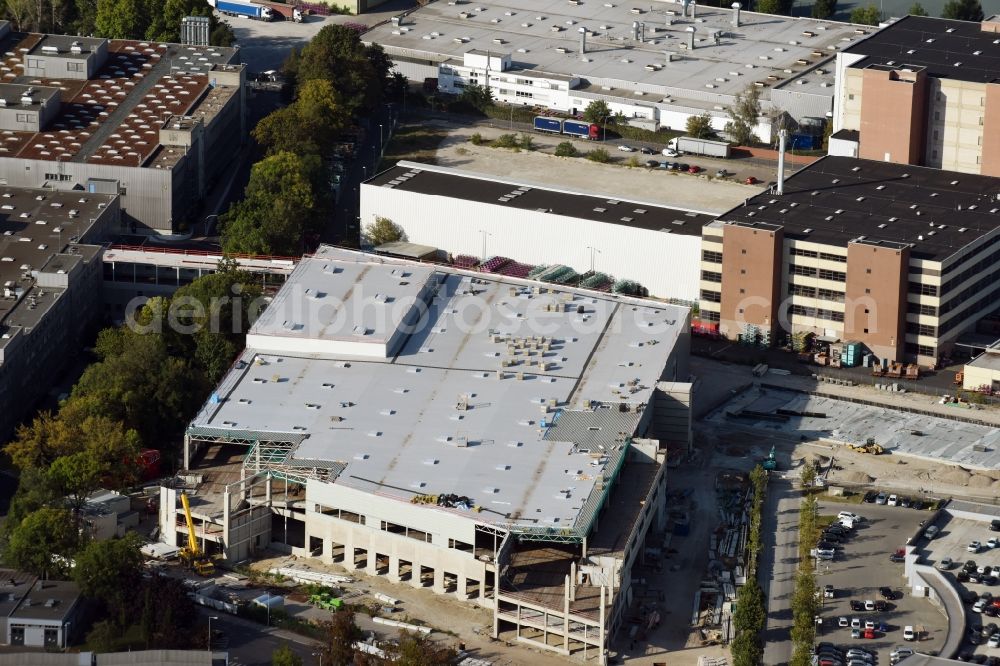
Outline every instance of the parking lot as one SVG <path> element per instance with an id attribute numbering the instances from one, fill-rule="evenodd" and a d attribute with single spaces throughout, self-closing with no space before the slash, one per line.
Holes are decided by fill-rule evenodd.
<path id="1" fill-rule="evenodd" d="M 820 501 L 820 515 L 834 515 L 843 510 L 853 511 L 866 519 L 841 545 L 834 560 L 820 562 L 817 569 L 817 586 L 833 585 L 835 592 L 834 599 L 824 598 L 820 615 L 822 622 L 817 629 L 817 641 L 826 641 L 845 647 L 857 646 L 877 651 L 880 665 L 890 664 L 889 652 L 896 646 L 907 646 L 923 652 L 933 652 L 943 644 L 949 624 L 943 612 L 926 599 L 913 597 L 905 584 L 903 564 L 891 562 L 889 557 L 904 545 L 921 523 L 931 516 L 930 511 L 873 504 L 850 505 Z M 875 639 L 851 639 L 851 628 L 838 627 L 841 616 L 850 621 L 858 618 L 862 627 L 867 619 L 886 624 L 886 631 L 877 631 Z M 866 611 L 852 611 L 850 601 L 883 600 L 879 592 L 881 587 L 890 587 L 894 595 L 884 612 Z M 907 642 L 903 640 L 903 628 L 910 625 L 920 632 L 917 641 Z"/>
<path id="2" fill-rule="evenodd" d="M 944 514 L 934 523 L 940 529 L 938 536 L 932 540 L 922 539 L 918 545 L 922 561 L 937 566 L 947 557 L 954 563 L 946 572 L 947 577 L 952 580 L 968 602 L 966 606 L 970 625 L 1000 625 L 1000 619 L 974 611 L 973 601 L 984 595 L 1000 596 L 1000 590 L 997 586 L 995 570 L 1000 566 L 1000 548 L 991 548 L 986 545 L 990 538 L 1000 538 L 1000 532 L 991 532 L 986 522 L 954 517 Z M 959 655 L 964 656 L 981 655 L 1000 659 L 1000 648 L 990 647 L 986 644 L 987 636 L 980 630 L 981 644 L 973 645 L 968 631 Z M 970 582 L 962 572 L 969 560 L 976 562 L 977 570 L 971 577 L 978 582 Z M 978 567 L 991 567 L 992 585 L 982 582 L 990 576 L 978 573 Z M 970 552 L 968 548 L 971 541 L 978 541 L 983 545 L 977 553 Z M 968 596 L 971 591 L 976 596 Z"/>

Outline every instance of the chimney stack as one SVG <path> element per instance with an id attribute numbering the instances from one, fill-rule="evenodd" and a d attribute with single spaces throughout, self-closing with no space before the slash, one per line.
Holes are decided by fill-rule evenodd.
<path id="1" fill-rule="evenodd" d="M 782 129 L 779 132 L 778 170 L 776 191 L 779 196 L 783 194 L 785 174 L 785 155 L 787 131 L 788 130 Z"/>
<path id="2" fill-rule="evenodd" d="M 734 2 L 731 6 L 733 10 L 732 19 L 732 25 L 737 28 L 741 26 L 740 19 L 740 12 L 742 5 L 738 2 Z"/>
<path id="3" fill-rule="evenodd" d="M 695 33 L 696 29 L 694 26 L 690 26 L 686 29 L 688 36 L 688 50 L 695 50 Z"/>
<path id="4" fill-rule="evenodd" d="M 638 31 L 639 25 L 637 21 L 633 21 L 632 26 L 632 39 L 636 41 L 638 40 Z"/>
<path id="5" fill-rule="evenodd" d="M 582 55 L 586 54 L 586 43 L 587 31 L 585 27 L 579 27 L 578 31 L 580 35 L 580 47 L 579 45 L 580 54 Z"/>
<path id="6" fill-rule="evenodd" d="M 639 25 L 639 41 L 644 44 L 645 36 L 645 26 L 644 22 L 640 22 Z"/>

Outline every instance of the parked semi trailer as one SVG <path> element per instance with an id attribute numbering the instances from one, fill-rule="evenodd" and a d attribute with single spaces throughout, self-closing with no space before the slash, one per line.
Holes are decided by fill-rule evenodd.
<path id="1" fill-rule="evenodd" d="M 274 15 L 273 10 L 269 7 L 239 0 L 210 0 L 210 4 L 216 8 L 220 13 L 230 16 L 242 16 L 257 20 L 267 21 L 271 21 Z"/>
<path id="2" fill-rule="evenodd" d="M 534 119 L 533 126 L 536 131 L 542 131 L 554 133 L 562 133 L 562 121 L 556 118 L 542 117 L 535 117 Z"/>
<path id="3" fill-rule="evenodd" d="M 596 140 L 599 138 L 599 126 L 596 124 L 567 119 L 563 121 L 563 133 L 585 139 Z"/>
<path id="4" fill-rule="evenodd" d="M 730 158 L 730 145 L 728 142 L 694 138 L 694 137 L 682 137 L 672 138 L 668 143 L 668 147 L 676 151 L 690 154 L 721 158 Z"/>

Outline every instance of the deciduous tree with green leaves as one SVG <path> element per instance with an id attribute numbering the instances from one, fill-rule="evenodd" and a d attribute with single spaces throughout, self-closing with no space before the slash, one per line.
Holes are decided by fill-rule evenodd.
<path id="1" fill-rule="evenodd" d="M 945 5 L 941 13 L 942 18 L 976 22 L 981 22 L 984 18 L 984 12 L 980 0 L 950 0 Z"/>
<path id="2" fill-rule="evenodd" d="M 756 4 L 754 11 L 761 13 L 781 15 L 790 15 L 794 4 L 794 0 L 759 0 Z M 728 7 L 728 4 L 723 5 Z"/>
<path id="3" fill-rule="evenodd" d="M 494 100 L 491 88 L 474 84 L 469 84 L 463 90 L 458 99 L 467 104 L 478 111 L 483 112 L 488 108 L 494 105 Z"/>
<path id="4" fill-rule="evenodd" d="M 915 2 L 908 11 L 908 15 L 919 16 L 928 16 L 927 12 L 920 2 Z"/>
<path id="5" fill-rule="evenodd" d="M 588 104 L 583 113 L 583 119 L 589 123 L 604 123 L 608 122 L 612 114 L 609 105 L 603 100 L 593 100 Z"/>
<path id="6" fill-rule="evenodd" d="M 371 224 L 365 226 L 363 230 L 364 237 L 371 246 L 377 247 L 386 243 L 405 241 L 406 237 L 404 230 L 390 219 L 382 216 L 377 216 Z"/>
<path id="7" fill-rule="evenodd" d="M 297 154 L 328 154 L 337 136 L 350 121 L 346 108 L 339 102 L 339 95 L 330 81 L 323 79 L 314 79 L 305 82 L 299 87 L 297 98 L 291 105 L 273 112 L 260 121 L 252 132 L 253 137 L 272 154 L 285 151 Z"/>
<path id="8" fill-rule="evenodd" d="M 284 644 L 272 652 L 271 662 L 272 666 L 302 666 L 302 659 L 295 653 L 291 649 L 287 644 Z"/>
<path id="9" fill-rule="evenodd" d="M 78 545 L 78 536 L 69 511 L 63 508 L 43 507 L 27 515 L 21 523 L 11 531 L 4 550 L 4 559 L 7 564 L 45 579 L 64 577 L 69 572 L 68 559 L 72 557 Z"/>
<path id="10" fill-rule="evenodd" d="M 837 9 L 837 0 L 815 0 L 811 12 L 812 18 L 823 19 L 833 19 Z"/>
<path id="11" fill-rule="evenodd" d="M 142 540 L 136 533 L 128 533 L 125 537 L 87 543 L 76 555 L 73 578 L 80 587 L 82 594 L 98 603 L 106 613 L 111 615 L 119 627 L 126 627 L 133 621 L 132 612 L 143 600 L 135 594 L 141 588 L 144 560 L 141 550 Z"/>
<path id="12" fill-rule="evenodd" d="M 379 51 L 382 49 L 370 50 L 362 43 L 358 32 L 342 25 L 328 25 L 319 31 L 295 59 L 294 73 L 298 86 L 310 80 L 321 79 L 330 81 L 351 116 L 374 109 L 380 101 L 387 71 L 383 76 L 381 71 L 385 66 Z"/>
<path id="13" fill-rule="evenodd" d="M 727 110 L 731 120 L 725 125 L 725 130 L 735 144 L 742 145 L 749 145 L 757 141 L 754 131 L 761 113 L 760 90 L 752 84 L 746 87 L 743 92 L 737 94 L 734 104 Z"/>
<path id="14" fill-rule="evenodd" d="M 707 111 L 699 115 L 694 115 L 689 117 L 686 122 L 686 132 L 688 136 L 705 139 L 714 136 L 714 131 L 712 127 L 712 120 L 711 116 Z"/>
<path id="15" fill-rule="evenodd" d="M 877 6 L 872 5 L 865 7 L 857 7 L 852 10 L 850 16 L 850 22 L 863 25 L 878 25 L 881 20 L 881 13 Z"/>

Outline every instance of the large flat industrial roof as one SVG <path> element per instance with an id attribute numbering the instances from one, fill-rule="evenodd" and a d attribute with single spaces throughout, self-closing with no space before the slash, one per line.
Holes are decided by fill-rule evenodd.
<path id="1" fill-rule="evenodd" d="M 350 314 L 366 308 L 391 307 L 394 302 L 375 304 L 371 299 L 387 279 L 396 282 L 395 305 L 417 296 L 428 282 L 433 288 L 418 308 L 424 315 L 390 357 L 311 353 L 306 339 L 300 340 L 300 353 L 275 353 L 267 348 L 276 338 L 249 336 L 259 344 L 247 350 L 191 424 L 189 432 L 208 436 L 269 438 L 298 442 L 286 464 L 328 467 L 335 483 L 409 502 L 417 495 L 463 495 L 482 508 L 475 520 L 534 528 L 573 529 L 601 475 L 614 475 L 625 454 L 624 439 L 632 435 L 647 404 L 687 321 L 687 309 L 648 301 L 378 257 L 323 246 L 313 257 L 305 258 L 281 290 L 287 294 L 328 288 L 326 299 L 281 297 L 270 306 L 281 313 L 302 307 L 323 311 L 350 335 L 356 325 Z M 580 420 L 561 437 L 558 419 L 576 410 L 598 414 L 577 443 Z M 349 291 L 335 290 L 319 274 L 339 270 L 330 276 L 349 285 Z M 315 329 L 315 339 L 343 336 L 341 330 Z M 397 272 L 412 272 L 412 283 Z M 334 309 L 324 299 L 343 304 Z M 286 320 L 284 313 L 269 319 Z"/>
<path id="2" fill-rule="evenodd" d="M 749 199 L 745 205 L 717 217 L 724 222 L 782 226 L 787 238 L 841 246 L 858 239 L 871 243 L 880 241 L 910 245 L 911 257 L 941 261 L 976 239 L 1000 227 L 1000 178 L 953 172 L 936 169 L 843 157 L 827 156 L 786 178 L 783 196 L 765 192 Z"/>
<path id="3" fill-rule="evenodd" d="M 467 171 L 403 161 L 369 179 L 366 184 L 452 199 L 456 198 L 518 209 L 541 211 L 555 215 L 574 217 L 612 224 L 686 235 L 700 235 L 702 227 L 715 218 L 713 214 L 669 207 L 654 203 L 622 199 L 610 194 L 586 193 L 525 183 Z"/>
<path id="4" fill-rule="evenodd" d="M 0 186 L 0 286 L 13 292 L 21 291 L 17 298 L 0 298 L 0 325 L 30 327 L 39 320 L 63 291 L 55 288 L 37 289 L 29 273 L 48 267 L 55 271 L 62 269 L 69 273 L 71 255 L 60 254 L 70 249 L 79 256 L 88 249 L 75 243 L 84 239 L 103 210 L 113 202 L 116 196 L 75 191 L 68 191 Z M 55 266 L 53 257 L 64 257 L 65 268 Z"/>
<path id="5" fill-rule="evenodd" d="M 910 15 L 897 20 L 869 37 L 844 49 L 846 53 L 859 54 L 868 56 L 851 67 L 863 68 L 873 64 L 891 64 L 898 67 L 909 65 L 925 67 L 929 76 L 985 83 L 995 81 L 1000 77 L 1000 34 L 982 30 L 981 23 Z"/>
<path id="6" fill-rule="evenodd" d="M 742 12 L 740 27 L 732 26 L 732 10 L 698 5 L 696 18 L 683 18 L 681 3 L 569 3 L 564 0 L 482 0 L 474 4 L 431 3 L 406 15 L 400 27 L 385 23 L 366 33 L 363 39 L 383 45 L 390 55 L 437 61 L 446 56 L 461 61 L 465 53 L 474 50 L 511 54 L 514 67 L 585 79 L 591 92 L 602 93 L 602 85 L 621 91 L 604 91 L 655 104 L 669 98 L 710 105 L 720 96 L 730 98 L 755 80 L 773 86 L 813 68 L 875 28 L 828 21 Z M 813 69 L 807 76 L 831 84 L 821 90 L 832 96 L 833 68 L 821 74 Z M 578 53 L 580 27 L 588 29 L 587 55 Z M 632 22 L 645 23 L 644 40 L 633 39 Z M 695 29 L 696 49 L 686 50 L 689 27 Z M 667 63 L 666 51 L 679 56 Z M 713 35 L 717 30 L 721 34 L 717 45 Z"/>
<path id="7" fill-rule="evenodd" d="M 14 32 L 6 35 L 0 43 L 0 83 L 59 88 L 62 104 L 59 114 L 41 132 L 0 131 L 0 156 L 53 161 L 70 161 L 123 166 L 148 166 L 168 168 L 178 161 L 184 148 L 161 148 L 159 131 L 173 117 L 191 115 L 210 121 L 227 98 L 239 93 L 236 86 L 210 85 L 210 73 L 237 60 L 237 49 L 209 46 L 202 47 L 134 40 L 107 40 L 81 37 Z M 48 57 L 86 58 L 99 44 L 107 42 L 107 57 L 91 80 L 59 79 L 23 75 L 25 55 L 47 45 L 58 45 L 59 53 L 45 53 Z M 82 55 L 69 52 L 74 41 L 82 45 Z"/>

